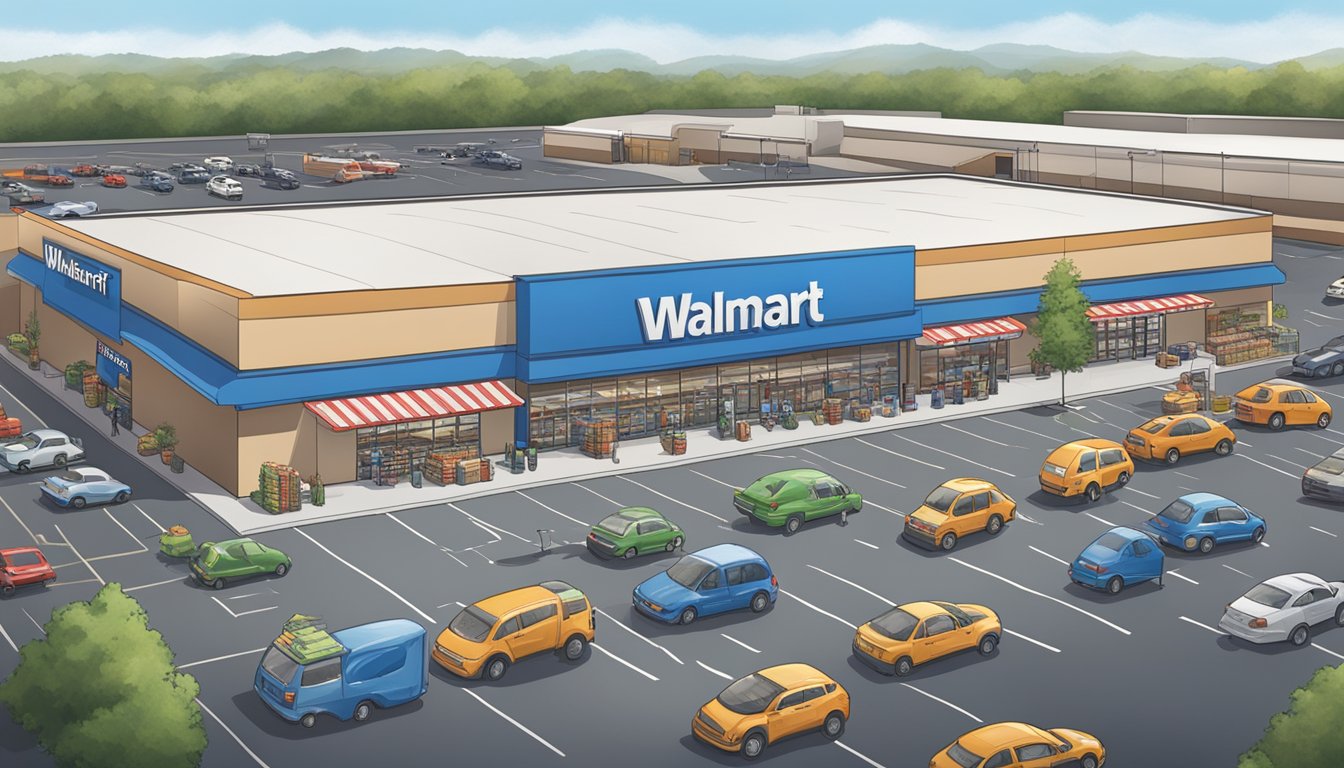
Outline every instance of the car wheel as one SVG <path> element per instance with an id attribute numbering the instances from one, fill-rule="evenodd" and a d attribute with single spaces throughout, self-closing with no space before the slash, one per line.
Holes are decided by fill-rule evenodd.
<path id="1" fill-rule="evenodd" d="M 22 462 L 16 466 L 15 471 L 20 474 L 27 474 L 30 470 L 30 466 L 28 462 Z"/>
<path id="2" fill-rule="evenodd" d="M 1098 768 L 1097 758 L 1090 754 L 1086 754 L 1079 761 L 1081 768 Z"/>
<path id="3" fill-rule="evenodd" d="M 1131 478 L 1130 473 L 1126 471 L 1122 471 L 1119 475 L 1117 479 L 1117 485 L 1122 487 L 1126 485 Z"/>
<path id="4" fill-rule="evenodd" d="M 501 655 L 497 655 L 489 660 L 484 668 L 485 676 L 488 680 L 497 681 L 503 677 L 507 670 L 509 665 L 507 658 Z"/>
<path id="5" fill-rule="evenodd" d="M 828 739 L 835 740 L 839 738 L 843 735 L 845 728 L 845 719 L 842 713 L 838 711 L 834 711 L 828 714 L 823 724 L 823 732 Z"/>
<path id="6" fill-rule="evenodd" d="M 1323 378 L 1330 374 L 1330 368 L 1326 366 L 1322 366 L 1313 372 L 1313 376 L 1317 378 Z"/>
<path id="7" fill-rule="evenodd" d="M 900 677 L 908 676 L 913 670 L 913 661 L 907 656 L 903 656 L 894 663 L 893 668 L 895 676 Z"/>
<path id="8" fill-rule="evenodd" d="M 1123 579 L 1119 576 L 1114 576 L 1106 582 L 1106 591 L 1112 594 L 1117 594 L 1121 592 L 1124 586 Z"/>
<path id="9" fill-rule="evenodd" d="M 1094 503 L 1100 500 L 1102 493 L 1099 485 L 1092 483 L 1087 488 L 1085 493 L 1087 501 L 1091 503 Z"/>
<path id="10" fill-rule="evenodd" d="M 81 509 L 85 507 L 87 503 L 83 497 L 73 497 L 69 502 L 70 506 L 76 509 Z"/>
<path id="11" fill-rule="evenodd" d="M 637 554 L 637 549 L 635 546 L 631 546 L 623 553 L 622 557 L 625 559 L 630 559 L 634 558 Z"/>
<path id="12" fill-rule="evenodd" d="M 311 728 L 315 726 L 316 720 L 316 715 L 313 713 L 308 713 L 299 718 L 299 723 L 306 728 Z"/>
<path id="13" fill-rule="evenodd" d="M 53 460 L 53 465 L 58 468 L 63 468 L 67 466 L 68 460 L 66 454 L 58 454 Z"/>
<path id="14" fill-rule="evenodd" d="M 784 527 L 787 534 L 792 534 L 797 532 L 801 527 L 803 520 L 800 515 L 794 514 L 787 519 Z"/>
<path id="15" fill-rule="evenodd" d="M 1331 368 L 1331 375 L 1336 376 L 1344 375 L 1344 361 L 1340 361 L 1334 363 Z"/>
<path id="16" fill-rule="evenodd" d="M 1267 425 L 1271 430 L 1281 430 L 1285 425 L 1285 416 L 1281 413 L 1274 413 L 1269 418 Z"/>
<path id="17" fill-rule="evenodd" d="M 282 562 L 277 565 L 274 571 L 275 575 L 279 577 L 284 577 L 289 571 L 290 565 Z"/>
<path id="18" fill-rule="evenodd" d="M 1215 453 L 1219 456 L 1225 456 L 1230 455 L 1233 451 L 1233 446 L 1232 441 L 1225 439 L 1219 441 L 1215 447 Z"/>
<path id="19" fill-rule="evenodd" d="M 1337 609 L 1335 615 L 1335 622 L 1337 626 L 1344 626 L 1344 604 L 1341 604 Z"/>
<path id="20" fill-rule="evenodd" d="M 359 703 L 356 707 L 353 713 L 353 719 L 359 722 L 363 722 L 368 720 L 373 710 L 373 706 L 372 702 L 366 700 Z"/>
<path id="21" fill-rule="evenodd" d="M 764 592 L 758 592 L 753 597 L 750 604 L 751 610 L 756 613 L 760 613 L 766 610 L 769 605 L 769 600 L 768 595 Z"/>
<path id="22" fill-rule="evenodd" d="M 741 750 L 742 757 L 747 760 L 754 760 L 760 757 L 766 747 L 767 742 L 764 734 L 759 731 L 753 731 L 744 738 Z"/>
<path id="23" fill-rule="evenodd" d="M 586 646 L 586 641 L 581 635 L 574 635 L 568 639 L 564 647 L 564 654 L 566 659 L 572 662 L 581 659 L 584 653 Z"/>
<path id="24" fill-rule="evenodd" d="M 0 587 L 0 596 L 6 597 L 10 597 L 14 592 L 15 588 L 12 584 L 6 584 Z"/>
<path id="25" fill-rule="evenodd" d="M 950 532 L 943 535 L 940 540 L 940 546 L 943 551 L 951 551 L 956 547 L 957 541 L 957 537 L 955 533 Z"/>
<path id="26" fill-rule="evenodd" d="M 1171 465 L 1177 464 L 1180 458 L 1180 453 L 1178 449 L 1174 448 L 1167 449 L 1165 456 L 1165 460 L 1166 464 Z"/>
<path id="27" fill-rule="evenodd" d="M 682 625 L 688 625 L 694 622 L 697 616 L 696 608 L 688 606 L 679 614 L 678 623 Z"/>
<path id="28" fill-rule="evenodd" d="M 1201 553 L 1208 554 L 1215 548 L 1216 542 L 1212 537 L 1204 537 L 1199 543 L 1199 549 Z"/>
<path id="29" fill-rule="evenodd" d="M 220 590 L 224 588 L 226 584 L 224 578 L 221 577 L 213 579 L 210 583 L 211 588 L 216 590 Z"/>
<path id="30" fill-rule="evenodd" d="M 126 503 L 129 499 L 131 494 L 127 491 L 121 491 L 114 496 L 114 501 L 119 504 Z"/>
<path id="31" fill-rule="evenodd" d="M 1003 521 L 1000 515 L 995 514 L 990 517 L 986 527 L 986 532 L 991 536 L 996 535 L 1003 529 Z"/>
<path id="32" fill-rule="evenodd" d="M 997 637 L 991 634 L 986 634 L 980 641 L 977 648 L 979 653 L 984 656 L 989 656 L 993 654 L 997 646 L 998 642 Z"/>
<path id="33" fill-rule="evenodd" d="M 665 548 L 667 552 L 672 552 L 681 547 L 683 542 L 683 538 L 679 536 L 672 539 L 674 540 L 669 541 Z"/>
<path id="34" fill-rule="evenodd" d="M 1331 413 L 1321 413 L 1316 420 L 1316 424 L 1319 429 L 1323 429 L 1327 428 L 1331 420 Z"/>
<path id="35" fill-rule="evenodd" d="M 1293 646 L 1300 647 L 1306 645 L 1310 638 L 1310 633 L 1309 628 L 1306 624 L 1302 624 L 1293 629 L 1289 636 L 1289 641 Z"/>

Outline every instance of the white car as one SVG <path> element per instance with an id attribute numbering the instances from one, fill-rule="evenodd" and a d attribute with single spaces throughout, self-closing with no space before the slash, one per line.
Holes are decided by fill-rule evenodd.
<path id="1" fill-rule="evenodd" d="M 1328 286 L 1325 293 L 1327 297 L 1338 298 L 1344 298 L 1344 277 L 1341 278 L 1334 281 Z"/>
<path id="2" fill-rule="evenodd" d="M 220 196 L 229 199 L 241 200 L 243 196 L 243 186 L 239 181 L 225 176 L 215 176 L 206 182 L 206 189 L 208 193 Z"/>
<path id="3" fill-rule="evenodd" d="M 203 163 L 204 167 L 213 172 L 220 173 L 224 173 L 231 172 L 234 167 L 234 162 L 230 157 L 224 156 L 205 157 Z"/>
<path id="4" fill-rule="evenodd" d="M 23 474 L 35 469 L 46 467 L 64 468 L 71 462 L 82 461 L 85 457 L 82 442 L 56 430 L 46 429 L 39 429 L 30 431 L 0 447 L 0 465 L 13 472 Z"/>
<path id="5" fill-rule="evenodd" d="M 83 216 L 95 214 L 98 210 L 97 202 L 91 201 L 78 202 L 73 201 L 60 201 L 44 208 L 34 209 L 35 213 L 51 218 L 78 218 Z"/>
<path id="6" fill-rule="evenodd" d="M 1286 640 L 1299 647 L 1309 643 L 1311 626 L 1332 620 L 1338 626 L 1344 626 L 1344 582 L 1328 582 L 1312 574 L 1294 573 L 1274 577 L 1258 584 L 1227 607 L 1218 625 L 1224 632 L 1254 643 L 1280 642 Z"/>

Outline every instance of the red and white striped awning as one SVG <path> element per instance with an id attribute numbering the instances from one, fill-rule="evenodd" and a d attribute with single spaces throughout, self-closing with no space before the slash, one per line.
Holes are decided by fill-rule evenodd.
<path id="1" fill-rule="evenodd" d="M 917 340 L 917 346 L 946 346 L 976 342 L 983 342 L 1018 338 L 1027 330 L 1024 324 L 1010 317 L 948 326 L 924 328 L 922 338 Z"/>
<path id="2" fill-rule="evenodd" d="M 443 418 L 523 405 L 524 400 L 500 381 L 494 380 L 477 383 L 412 390 L 390 393 L 306 402 L 305 407 L 326 422 L 333 430 L 340 431 L 383 425 Z"/>
<path id="3" fill-rule="evenodd" d="M 1196 294 L 1187 294 L 1175 296 L 1090 306 L 1087 312 L 1089 319 L 1095 322 L 1118 318 L 1142 315 L 1157 314 L 1202 309 L 1213 306 L 1213 301 Z"/>

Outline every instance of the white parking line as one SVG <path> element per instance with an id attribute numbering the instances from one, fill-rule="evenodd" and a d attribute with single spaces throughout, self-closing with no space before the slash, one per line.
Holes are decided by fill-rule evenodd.
<path id="1" fill-rule="evenodd" d="M 729 520 L 720 516 L 676 499 L 625 476 L 620 476 L 621 479 L 644 489 L 660 497 L 711 517 L 727 524 Z"/>
<path id="2" fill-rule="evenodd" d="M 24 614 L 30 621 L 39 631 L 44 636 L 48 635 L 47 634 L 42 626 L 26 609 L 22 609 Z"/>
<path id="3" fill-rule="evenodd" d="M 999 575 L 966 562 L 955 557 L 948 557 L 949 560 L 996 579 L 1031 594 L 1050 600 L 1079 613 L 1093 619 L 1126 635 L 1132 635 L 1130 631 L 1099 616 L 1067 602 L 1024 586 Z"/>
<path id="4" fill-rule="evenodd" d="M 1222 564 L 1222 567 L 1244 576 L 1248 578 L 1254 578 L 1251 575 L 1243 571 L 1237 569 L 1231 566 L 1226 564 Z"/>
<path id="5" fill-rule="evenodd" d="M 904 513 L 892 508 L 887 507 L 867 499 L 862 502 L 864 506 L 871 506 L 898 516 L 904 517 Z"/>
<path id="6" fill-rule="evenodd" d="M 595 642 L 591 642 L 588 646 L 604 654 L 632 670 L 642 675 L 652 681 L 657 682 L 659 678 L 643 670 L 629 662 L 609 651 Z"/>
<path id="7" fill-rule="evenodd" d="M 1316 459 L 1319 459 L 1320 457 L 1318 452 L 1309 450 L 1294 446 L 1294 449 L 1311 456 Z M 1331 442 L 1337 442 L 1332 440 Z"/>
<path id="8" fill-rule="evenodd" d="M 513 491 L 518 495 L 556 514 L 580 525 L 588 528 L 592 524 L 581 520 L 580 520 L 562 512 L 544 503 L 521 491 Z"/>
<path id="9" fill-rule="evenodd" d="M 503 712 L 487 702 L 470 688 L 458 688 L 474 698 L 483 705 L 505 720 L 513 725 L 561 757 L 565 757 L 565 753 L 560 750 L 513 718 Z"/>
<path id="10" fill-rule="evenodd" d="M 19 649 L 10 636 L 4 629 L 2 625 L 0 625 L 0 636 L 3 636 L 6 641 L 15 652 L 17 653 Z"/>
<path id="11" fill-rule="evenodd" d="M 243 656 L 260 653 L 268 649 L 263 647 L 212 658 L 193 662 L 176 666 L 176 669 L 180 670 L 213 662 L 227 660 Z"/>
<path id="12" fill-rule="evenodd" d="M 857 543 L 875 550 L 880 550 L 879 546 L 857 539 L 852 539 Z"/>
<path id="13" fill-rule="evenodd" d="M 264 608 L 241 612 L 242 613 L 235 613 L 226 605 L 216 597 L 212 596 L 211 597 L 216 603 L 233 617 L 236 618 L 248 615 L 273 610 L 279 606 L 271 606 Z"/>
<path id="14" fill-rule="evenodd" d="M 989 438 L 983 436 L 970 431 L 959 428 L 945 423 L 941 425 L 946 428 L 972 437 L 987 442 L 997 445 L 1009 448 L 1015 448 L 1022 449 L 1026 447 L 1019 445 L 1006 443 Z"/>
<path id="15" fill-rule="evenodd" d="M 391 513 L 387 513 L 385 517 L 397 523 L 419 538 L 425 541 L 435 547 L 442 549 L 442 547 L 432 540 Z"/>
<path id="16" fill-rule="evenodd" d="M 1330 655 L 1339 659 L 1344 660 L 1344 655 L 1342 655 L 1323 647 L 1316 643 L 1311 643 L 1312 647 L 1324 652 Z"/>
<path id="17" fill-rule="evenodd" d="M 29 407 L 9 390 L 0 384 L 0 390 L 7 394 L 11 399 L 25 410 L 32 419 L 37 422 L 39 426 L 46 428 L 48 425 L 33 409 Z"/>
<path id="18" fill-rule="evenodd" d="M 498 532 L 489 527 L 481 521 L 473 519 L 468 522 L 470 522 L 481 530 L 485 532 L 493 537 L 492 541 L 486 543 L 495 543 L 502 540 Z M 474 546 L 465 548 L 471 550 L 477 548 Z M 484 545 L 476 545 L 480 547 Z"/>
<path id="19" fill-rule="evenodd" d="M 1125 407 L 1117 405 L 1108 401 L 1100 398 L 1097 402 L 1107 405 L 1113 408 L 1127 412 L 1137 417 L 1147 419 L 1144 415 Z"/>
<path id="20" fill-rule="evenodd" d="M 1251 444 L 1243 440 L 1238 441 L 1241 446 L 1248 447 L 1253 447 Z"/>
<path id="21" fill-rule="evenodd" d="M 28 534 L 35 544 L 41 543 L 24 522 L 17 514 L 9 504 L 5 501 L 3 497 L 0 497 L 0 504 L 3 504 L 10 512 L 13 517 Z"/>
<path id="22" fill-rule="evenodd" d="M 839 462 L 822 455 L 805 447 L 800 447 L 801 450 L 844 469 L 848 471 L 900 488 L 905 489 L 907 486 L 866 472 Z"/>
<path id="23" fill-rule="evenodd" d="M 1133 488 L 1132 486 L 1126 485 L 1124 489 L 1144 496 L 1150 498 L 1157 499 L 1161 498 L 1159 496 L 1152 494 Z"/>
<path id="24" fill-rule="evenodd" d="M 414 611 L 431 624 L 436 624 L 435 620 L 389 587 L 362 570 L 340 557 L 299 528 L 293 530 L 307 539 L 339 562 L 358 573 Z"/>
<path id="25" fill-rule="evenodd" d="M 1249 457 L 1243 453 L 1239 453 L 1238 456 L 1266 468 L 1284 475 L 1297 479 L 1298 475 L 1289 472 Z"/>
<path id="26" fill-rule="evenodd" d="M 1330 532 L 1313 526 L 1308 526 L 1311 530 L 1327 535 L 1334 538 L 1339 538 L 1336 534 Z"/>
<path id="27" fill-rule="evenodd" d="M 759 654 L 761 651 L 750 646 L 745 643 L 726 634 L 721 633 L 722 637 L 736 644 L 749 651 Z"/>
<path id="28" fill-rule="evenodd" d="M 860 438 L 855 437 L 855 441 L 895 456 L 929 467 L 940 470 L 945 470 L 945 467 L 921 460 L 895 451 Z"/>
<path id="29" fill-rule="evenodd" d="M 179 578 L 171 579 L 149 584 L 141 585 L 129 588 L 124 588 L 123 591 L 128 593 L 142 589 L 174 583 L 184 583 L 184 579 L 180 577 Z"/>
<path id="30" fill-rule="evenodd" d="M 1276 459 L 1282 462 L 1299 468 L 1305 470 L 1306 466 L 1274 454 L 1266 453 L 1265 455 L 1270 458 Z"/>
<path id="31" fill-rule="evenodd" d="M 1179 475 L 1185 477 L 1189 479 L 1198 481 L 1199 478 L 1182 472 L 1173 470 L 1173 474 Z"/>
<path id="32" fill-rule="evenodd" d="M 198 705 L 217 722 L 244 751 L 262 768 L 270 768 L 267 764 L 241 740 L 234 731 L 230 728 L 211 710 L 198 697 L 194 699 Z"/>
<path id="33" fill-rule="evenodd" d="M 90 571 L 100 584 L 105 586 L 106 582 L 103 579 L 93 567 L 88 560 L 84 558 L 70 542 L 58 525 L 53 526 L 71 550 Z"/>
<path id="34" fill-rule="evenodd" d="M 968 711 L 945 700 L 926 692 L 907 683 L 901 683 L 901 685 L 965 715 L 978 723 L 983 723 L 983 721 Z"/>
<path id="35" fill-rule="evenodd" d="M 1318 429 L 1304 433 L 1310 435 L 1315 436 L 1321 439 L 1332 443 L 1336 445 L 1344 445 L 1344 442 L 1326 437 L 1320 434 Z"/>
<path id="36" fill-rule="evenodd" d="M 1013 636 L 1055 653 L 1061 653 L 1060 649 L 1054 647 L 1007 628 L 1003 628 L 1004 634 Z"/>
<path id="37" fill-rule="evenodd" d="M 465 516 L 470 520 L 478 524 L 478 527 L 483 527 L 490 530 L 509 535 L 527 544 L 532 545 L 536 543 L 515 533 L 493 525 L 472 515 L 450 501 L 447 505 Z"/>
<path id="38" fill-rule="evenodd" d="M 885 768 L 885 767 L 868 757 L 860 753 L 848 746 L 837 740 L 832 743 L 843 749 L 874 768 Z"/>
<path id="39" fill-rule="evenodd" d="M 668 649 L 644 636 L 632 628 L 622 623 L 603 610 L 595 608 L 595 613 L 601 614 L 608 620 L 649 645 L 661 651 L 678 664 L 685 664 L 679 658 Z"/>
<path id="40" fill-rule="evenodd" d="M 782 589 L 778 589 L 780 593 L 784 594 L 794 600 L 818 613 L 833 619 L 857 631 L 857 626 L 841 618 L 810 603 L 797 596 Z"/>
<path id="41" fill-rule="evenodd" d="M 896 603 L 861 585 L 819 568 L 809 563 L 807 567 L 866 593 L 884 602 L 890 606 L 895 607 Z"/>
<path id="42" fill-rule="evenodd" d="M 1044 524 L 1026 515 L 1020 511 L 1015 512 L 1015 517 L 1027 523 L 1039 526 L 1043 526 Z"/>
<path id="43" fill-rule="evenodd" d="M 1228 634 L 1218 629 L 1194 620 L 1184 616 L 1180 616 L 1179 619 L 1193 625 L 1204 629 L 1219 635 L 1225 635 Z"/>
<path id="44" fill-rule="evenodd" d="M 148 549 L 139 538 L 135 536 L 118 520 L 111 514 L 110 510 L 104 508 L 103 510 L 107 516 L 131 538 L 140 548 L 139 552 L 148 552 Z"/>
<path id="45" fill-rule="evenodd" d="M 1083 513 L 1087 516 L 1095 520 L 1109 526 L 1115 527 L 1115 524 L 1105 519 L 1091 513 Z"/>
<path id="46" fill-rule="evenodd" d="M 585 491 L 606 501 L 618 507 L 626 507 L 622 503 L 617 501 L 579 483 L 569 483 L 573 486 Z"/>
<path id="47" fill-rule="evenodd" d="M 729 483 L 725 482 L 693 469 L 687 468 L 689 472 L 717 484 L 731 489 L 735 491 L 738 490 L 738 487 Z"/>
<path id="48" fill-rule="evenodd" d="M 697 665 L 709 672 L 724 679 L 733 680 L 733 678 L 727 674 L 711 667 L 698 660 L 696 660 Z"/>
<path id="49" fill-rule="evenodd" d="M 1054 442 L 1058 442 L 1059 438 L 1044 434 L 1009 423 L 986 416 L 984 420 L 1034 435 Z"/>
<path id="50" fill-rule="evenodd" d="M 1030 549 L 1059 563 L 1068 566 L 1072 565 L 1067 561 L 1062 559 L 1044 551 L 1032 545 L 1028 545 Z"/>
<path id="51" fill-rule="evenodd" d="M 952 457 L 973 465 L 1011 477 L 1017 477 L 1014 474 L 988 465 L 982 464 L 950 452 L 934 447 L 922 444 L 899 435 L 892 435 L 892 437 L 908 442 L 914 445 Z"/>
<path id="52" fill-rule="evenodd" d="M 1181 574 L 1176 570 L 1168 570 L 1164 572 L 1167 573 L 1166 574 L 1183 580 L 1198 586 L 1199 582 L 1192 579 Z"/>
<path id="53" fill-rule="evenodd" d="M 1141 511 L 1150 516 L 1156 516 L 1156 514 L 1146 509 L 1125 501 L 1121 500 L 1120 503 L 1124 504 L 1140 511 Z"/>

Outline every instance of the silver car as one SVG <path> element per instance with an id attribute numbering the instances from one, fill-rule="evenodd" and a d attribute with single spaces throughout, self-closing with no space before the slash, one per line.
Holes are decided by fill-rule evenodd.
<path id="1" fill-rule="evenodd" d="M 1344 502 L 1344 449 L 1340 449 L 1305 471 L 1301 483 L 1301 492 L 1304 497 L 1318 498 L 1334 502 Z"/>
<path id="2" fill-rule="evenodd" d="M 60 431 L 47 429 L 31 430 L 15 440 L 0 446 L 0 464 L 13 472 L 26 473 L 34 469 L 52 466 L 57 467 L 65 467 L 68 463 L 84 460 L 85 454 L 81 441 L 69 437 Z"/>
<path id="3" fill-rule="evenodd" d="M 1309 643 L 1312 626 L 1327 622 L 1344 627 L 1344 583 L 1327 581 L 1313 574 L 1293 573 L 1274 577 L 1262 582 L 1228 605 L 1219 623 L 1220 629 L 1234 636 L 1256 644 L 1285 641 L 1299 647 Z"/>

